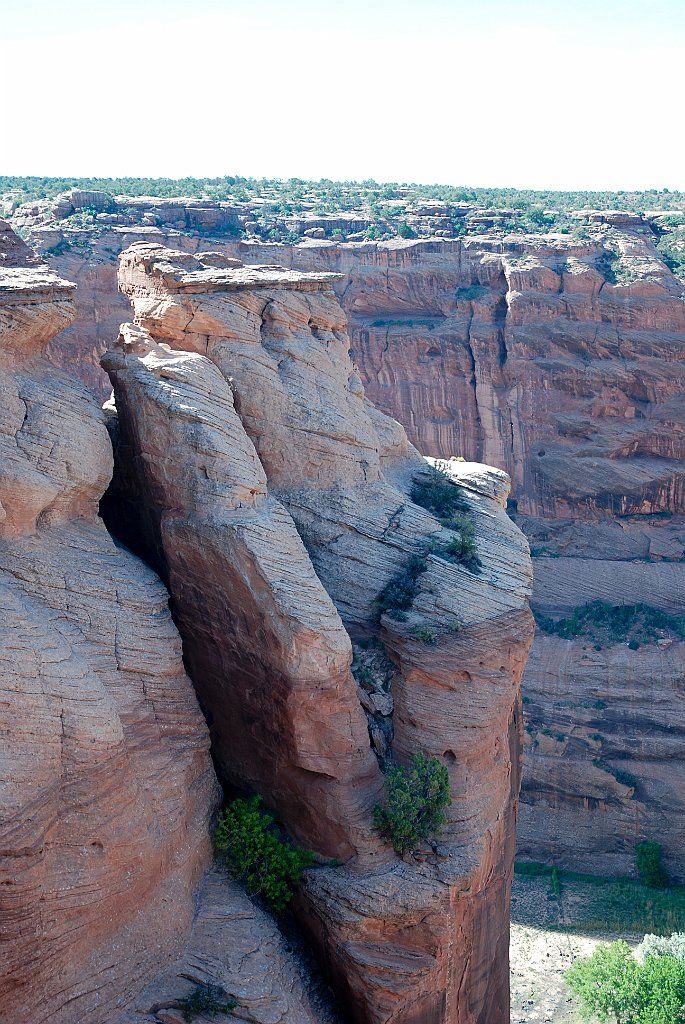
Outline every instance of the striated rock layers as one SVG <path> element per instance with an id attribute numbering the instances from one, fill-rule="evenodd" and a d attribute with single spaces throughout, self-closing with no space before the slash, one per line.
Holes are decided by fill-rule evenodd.
<path id="1" fill-rule="evenodd" d="M 660 231 L 659 219 L 606 212 L 578 217 L 578 235 L 478 234 L 450 240 L 338 243 L 311 240 L 298 246 L 214 239 L 211 245 L 248 263 L 278 262 L 293 270 L 341 273 L 333 287 L 348 317 L 353 356 L 370 400 L 404 425 L 412 442 L 426 455 L 477 458 L 507 470 L 512 477 L 514 509 L 547 578 L 552 574 L 577 607 L 593 596 L 621 604 L 628 596 L 657 606 L 658 563 L 681 561 L 685 551 L 683 473 L 685 308 L 682 282 L 673 277 L 654 245 Z M 582 743 L 575 753 L 542 754 L 538 733 L 573 734 L 568 710 L 560 721 L 556 689 L 578 705 L 592 676 L 574 673 L 585 653 L 579 641 L 539 640 L 523 683 L 531 698 L 526 710 L 531 729 L 523 791 L 522 848 L 532 858 L 551 858 L 578 869 L 607 856 L 618 871 L 631 871 L 635 836 L 663 838 L 671 868 L 685 878 L 682 844 L 674 840 L 684 821 L 685 803 L 670 793 L 670 777 L 682 780 L 682 762 L 644 711 L 642 697 L 658 679 L 675 679 L 664 699 L 680 701 L 677 678 L 662 670 L 658 644 L 646 645 L 633 655 L 622 641 L 614 644 L 616 657 L 628 659 L 633 686 L 628 697 L 616 678 L 617 721 L 624 721 L 615 740 L 598 751 Z M 90 232 L 63 232 L 77 247 L 50 258 L 61 271 L 80 277 L 82 305 L 74 331 L 51 355 L 75 365 L 88 382 L 97 381 L 94 353 L 103 351 L 102 317 L 113 324 L 125 302 L 114 290 L 114 255 L 139 232 L 148 231 L 177 248 L 196 250 L 208 242 L 179 221 L 160 220 L 161 227 L 115 225 Z M 654 789 L 617 804 L 617 791 L 592 762 L 618 756 L 638 779 L 659 774 L 663 800 Z M 636 558 L 643 561 L 640 590 L 619 586 Z M 578 714 L 578 729 L 609 737 L 605 722 Z M 545 654 L 550 645 L 564 653 L 565 674 L 559 679 Z M 671 588 L 667 612 L 684 613 L 683 586 Z M 604 782 L 608 817 L 598 818 L 595 788 Z M 604 691 L 614 692 L 605 670 L 598 667 Z M 663 750 L 663 758 L 643 757 L 646 746 Z M 613 814 L 633 824 L 613 831 Z M 573 611 L 567 600 L 557 606 L 556 616 Z M 25 223 L 37 239 L 41 230 Z"/>
<path id="2" fill-rule="evenodd" d="M 410 490 L 430 471 L 399 426 L 369 404 L 350 358 L 345 318 L 333 291 L 334 275 L 288 272 L 275 266 L 245 267 L 216 253 L 189 254 L 140 243 L 121 256 L 120 286 L 133 302 L 135 318 L 103 361 L 113 383 L 118 416 L 113 425 L 117 467 L 106 516 L 120 535 L 150 560 L 168 582 L 190 672 L 207 716 L 220 769 L 232 786 L 262 791 L 293 835 L 322 855 L 344 862 L 309 871 L 296 910 L 355 1022 L 374 1024 L 504 1024 L 508 1019 L 508 902 L 520 766 L 519 682 L 533 631 L 527 600 L 530 578 L 525 540 L 503 511 L 508 485 L 505 474 L 472 464 L 449 464 L 476 537 L 482 567 L 479 574 L 445 558 L 445 546 L 455 534 L 410 499 Z M 419 749 L 441 758 L 448 767 L 453 801 L 442 843 L 399 860 L 373 827 L 372 808 L 383 792 L 379 763 L 389 751 L 402 762 Z M 379 612 L 377 598 L 413 558 L 421 561 L 411 605 L 400 616 Z"/>
<path id="3" fill-rule="evenodd" d="M 112 475 L 112 453 L 103 415 L 84 386 L 48 364 L 45 345 L 74 317 L 73 287 L 49 269 L 0 221 L 0 733 L 0 995 L 3 1019 L 30 1024 L 101 1024 L 136 1019 L 180 1021 L 179 1003 L 196 982 L 212 981 L 239 997 L 257 1021 L 320 1022 L 273 923 L 229 880 L 203 876 L 210 863 L 209 820 L 220 793 L 209 756 L 209 735 L 181 659 L 181 641 L 168 611 L 166 590 L 148 567 L 112 541 L 97 515 L 98 502 Z M 244 966 L 260 963 L 259 947 L 271 972 L 257 987 Z M 156 1014 L 159 1005 L 172 1008 L 165 1018 Z"/>
<path id="4" fill-rule="evenodd" d="M 631 225 L 595 227 L 583 241 L 566 236 L 468 238 L 460 241 L 392 243 L 338 246 L 325 243 L 290 249 L 290 267 L 342 271 L 341 300 L 349 316 L 353 353 L 371 400 L 405 425 L 411 439 L 427 455 L 480 457 L 512 475 L 516 521 L 528 535 L 536 564 L 533 609 L 552 617 L 568 616 L 592 599 L 615 605 L 642 603 L 674 615 L 685 614 L 685 364 L 685 306 L 682 286 L 662 261 L 647 223 L 638 219 Z M 538 634 L 523 683 L 527 732 L 519 839 L 521 855 L 587 871 L 634 872 L 634 844 L 643 838 L 663 843 L 669 870 L 685 879 L 685 765 L 683 754 L 685 651 L 668 629 L 660 629 L 634 652 L 620 635 L 609 636 L 599 645 L 583 637 L 567 640 Z M 282 247 L 241 244 L 233 248 L 244 260 L 264 259 Z M 616 780 L 633 776 L 634 787 Z"/>

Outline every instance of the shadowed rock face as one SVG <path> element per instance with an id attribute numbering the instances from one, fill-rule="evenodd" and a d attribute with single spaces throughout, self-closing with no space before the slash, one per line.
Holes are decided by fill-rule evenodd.
<path id="1" fill-rule="evenodd" d="M 508 901 L 520 765 L 519 681 L 530 641 L 531 621 L 526 602 L 530 582 L 525 541 L 502 510 L 509 484 L 504 474 L 471 464 L 450 463 L 476 534 L 483 571 L 477 575 L 440 557 L 437 547 L 453 535 L 408 497 L 413 481 L 428 469 L 399 426 L 369 405 L 349 356 L 345 319 L 331 289 L 336 277 L 290 273 L 274 267 L 241 267 L 213 253 L 192 257 L 153 245 L 137 245 L 121 259 L 120 283 L 135 305 L 136 326 L 125 327 L 105 362 L 114 386 L 118 415 L 117 470 L 107 515 L 125 537 L 133 537 L 134 507 L 145 510 L 137 542 L 168 580 L 190 670 L 210 720 L 219 763 L 234 784 L 263 789 L 290 831 L 321 853 L 343 855 L 345 866 L 310 871 L 297 910 L 356 1022 L 495 1024 L 508 1020 Z M 350 667 L 351 641 L 382 642 L 392 662 L 393 754 L 403 761 L 420 748 L 443 759 L 449 770 L 453 801 L 443 847 L 398 861 L 373 828 L 371 811 L 382 785 Z M 377 615 L 375 601 L 384 586 L 421 550 L 426 565 L 405 621 Z"/>
<path id="2" fill-rule="evenodd" d="M 209 822 L 220 793 L 209 756 L 209 735 L 181 659 L 181 641 L 169 614 L 167 591 L 149 568 L 114 542 L 97 516 L 97 503 L 112 474 L 112 454 L 103 414 L 83 385 L 48 364 L 44 347 L 74 317 L 73 286 L 56 276 L 0 221 L 0 729 L 0 995 L 3 1017 L 31 1024 L 50 1020 L 60 1024 L 103 1024 L 122 1020 L 181 1020 L 180 1014 L 157 1017 L 154 1006 L 178 1007 L 193 982 L 212 982 L 237 995 L 258 1021 L 312 1023 L 328 1019 L 314 1011 L 297 968 L 272 921 L 226 878 L 202 877 L 211 862 Z M 249 969 L 262 974 L 258 987 L 250 980 Z"/>

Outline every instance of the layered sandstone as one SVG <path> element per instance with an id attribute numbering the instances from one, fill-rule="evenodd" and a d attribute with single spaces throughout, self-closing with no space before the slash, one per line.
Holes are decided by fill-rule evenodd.
<path id="1" fill-rule="evenodd" d="M 526 544 L 503 510 L 508 485 L 504 474 L 467 464 L 450 464 L 476 532 L 483 572 L 477 575 L 439 555 L 451 532 L 409 498 L 412 482 L 429 471 L 401 428 L 369 404 L 349 355 L 345 317 L 335 297 L 331 275 L 293 273 L 274 266 L 244 267 L 213 252 L 194 256 L 152 245 L 135 245 L 121 257 L 120 284 L 133 301 L 137 325 L 125 328 L 105 363 L 114 385 L 118 416 L 117 473 L 108 515 L 131 538 L 134 506 L 144 509 L 138 544 L 168 579 L 190 667 L 209 718 L 222 767 L 233 784 L 267 790 L 288 829 L 321 854 L 342 856 L 346 864 L 309 871 L 297 910 L 355 1020 L 373 1022 L 496 1022 L 508 1020 L 507 915 L 520 763 L 520 716 L 518 686 L 531 635 Z M 380 707 L 391 714 L 392 753 L 402 761 L 420 749 L 444 759 L 449 771 L 453 801 L 442 847 L 399 861 L 373 828 L 371 809 L 380 792 L 381 776 L 352 672 L 352 642 L 382 644 L 391 667 L 391 690 Z M 403 621 L 375 610 L 379 593 L 418 552 L 426 559 L 415 598 Z M 261 760 L 273 767 L 274 777 L 258 767 Z"/>
<path id="2" fill-rule="evenodd" d="M 310 245 L 291 250 L 291 266 L 341 271 L 345 276 L 341 298 L 349 315 L 354 356 L 371 399 L 402 422 L 421 451 L 444 457 L 461 452 L 507 469 L 514 481 L 512 510 L 537 556 L 533 607 L 546 616 L 563 617 L 593 599 L 616 605 L 643 603 L 676 616 L 685 613 L 683 455 L 685 451 L 685 306 L 682 285 L 663 263 L 643 219 L 629 225 L 598 227 L 585 242 L 562 236 L 474 238 L 456 242 L 416 242 L 358 246 Z M 537 637 L 523 683 L 528 726 L 520 830 L 521 855 L 587 871 L 634 872 L 634 844 L 644 838 L 661 840 L 671 873 L 684 878 L 682 831 L 684 826 L 682 720 L 683 649 L 665 630 L 635 652 L 618 636 L 597 652 L 588 641 Z M 235 249 L 244 258 L 264 259 L 275 248 L 242 244 Z M 626 772 L 637 780 L 635 788 L 615 783 Z"/>
<path id="3" fill-rule="evenodd" d="M 112 454 L 103 414 L 83 384 L 52 367 L 44 354 L 50 339 L 74 318 L 73 285 L 56 276 L 0 221 L 0 607 L 0 731 L 0 996 L 7 1021 L 103 1024 L 127 1019 L 135 1004 L 151 1020 L 181 1020 L 160 1014 L 164 1006 L 179 1007 L 192 982 L 217 984 L 240 999 L 256 1021 L 320 1022 L 296 966 L 271 921 L 228 879 L 204 875 L 212 860 L 208 825 L 220 793 L 209 756 L 209 735 L 181 659 L 181 641 L 169 613 L 167 591 L 149 568 L 111 539 L 97 515 L 98 502 L 112 475 Z M 161 1003 L 141 994 L 142 989 L 166 996 Z"/>
<path id="4" fill-rule="evenodd" d="M 625 594 L 611 579 L 622 580 L 634 559 L 646 560 L 639 600 L 659 606 L 660 564 L 680 561 L 685 551 L 683 508 L 683 341 L 685 337 L 683 283 L 673 277 L 654 245 L 660 230 L 660 216 L 588 211 L 576 217 L 586 236 L 483 233 L 450 240 L 337 243 L 313 239 L 297 246 L 214 238 L 211 245 L 248 263 L 279 263 L 293 270 L 342 273 L 333 286 L 348 317 L 353 354 L 370 400 L 404 424 L 413 443 L 426 455 L 478 458 L 507 470 L 514 480 L 513 503 L 536 556 L 553 559 L 558 590 L 582 605 L 597 573 L 605 575 L 601 598 L 622 604 Z M 569 800 L 578 809 L 577 828 L 567 827 L 555 850 L 565 863 L 579 865 L 608 851 L 604 828 L 592 829 L 593 806 L 579 798 L 598 753 L 588 750 L 572 784 L 561 760 L 544 764 L 532 742 L 527 754 L 531 769 L 523 789 L 531 817 L 524 847 L 529 855 L 548 856 L 546 813 L 569 785 Z M 132 239 L 132 228 L 120 224 L 89 235 L 89 248 L 50 258 L 86 278 L 92 261 L 109 297 L 99 305 L 115 318 L 125 299 L 114 295 L 113 255 Z M 546 657 L 533 658 L 524 686 L 531 688 L 531 701 L 526 709 L 533 732 L 561 732 L 555 700 L 543 698 L 555 683 L 545 669 Z M 96 380 L 93 351 L 103 349 L 85 290 L 73 351 L 88 381 Z M 663 818 L 682 823 L 685 806 L 672 799 L 650 803 L 655 815 L 641 818 L 640 835 L 661 834 Z M 195 231 L 180 231 L 180 222 L 148 229 L 177 248 L 196 250 L 206 244 Z M 557 641 L 571 653 L 564 661 L 569 672 L 559 684 L 570 692 L 584 685 L 569 669 L 582 658 L 582 648 L 573 641 Z M 622 709 L 636 742 L 641 729 L 658 741 L 633 699 Z M 658 666 L 644 650 L 636 660 L 636 687 L 649 686 Z M 636 776 L 653 771 L 633 742 L 623 750 Z M 634 828 L 617 836 L 622 870 L 630 870 Z M 499 221 L 485 212 L 467 219 L 467 228 L 494 229 Z M 680 848 L 667 841 L 672 870 L 683 872 Z M 586 830 L 597 838 L 593 855 L 576 837 Z M 666 610 L 680 615 L 685 609 L 682 598 L 673 594 Z M 681 770 L 677 759 L 660 769 L 665 788 L 669 772 Z M 553 614 L 570 611 L 568 601 Z"/>

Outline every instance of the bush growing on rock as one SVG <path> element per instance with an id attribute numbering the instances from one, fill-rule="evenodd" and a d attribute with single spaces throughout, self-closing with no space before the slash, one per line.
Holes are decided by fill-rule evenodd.
<path id="1" fill-rule="evenodd" d="M 441 464 L 437 462 L 436 466 L 428 466 L 428 478 L 424 475 L 413 483 L 410 493 L 411 500 L 433 514 L 444 525 L 448 527 L 452 525 L 453 518 L 457 512 L 467 512 L 467 507 L 458 485 L 453 482 Z"/>
<path id="2" fill-rule="evenodd" d="M 450 805 L 449 777 L 446 766 L 436 757 L 428 757 L 419 751 L 412 759 L 409 766 L 393 765 L 388 771 L 385 779 L 387 798 L 385 806 L 377 805 L 374 810 L 374 817 L 379 828 L 390 840 L 397 853 L 403 855 L 421 841 L 437 837 L 447 820 L 445 810 Z"/>
<path id="3" fill-rule="evenodd" d="M 379 616 L 385 613 L 398 621 L 406 621 L 407 613 L 418 591 L 418 577 L 427 570 L 427 562 L 425 556 L 414 555 L 409 560 L 403 570 L 393 577 L 379 595 L 375 602 Z"/>
<path id="4" fill-rule="evenodd" d="M 221 986 L 197 984 L 192 991 L 183 1001 L 181 1005 L 184 1020 L 191 1023 L 199 1016 L 214 1016 L 218 1014 L 231 1014 L 237 1005 L 236 999 L 229 997 L 227 999 Z"/>
<path id="5" fill-rule="evenodd" d="M 452 528 L 457 532 L 457 536 L 451 540 L 440 550 L 436 552 L 442 557 L 460 564 L 474 573 L 479 573 L 482 565 L 478 552 L 475 536 L 475 530 L 473 524 L 467 516 L 457 513 L 452 518 Z"/>
<path id="6" fill-rule="evenodd" d="M 282 913 L 293 896 L 293 888 L 301 881 L 302 872 L 313 864 L 313 852 L 293 847 L 279 837 L 272 817 L 260 809 L 261 797 L 257 796 L 248 799 L 236 799 L 220 814 L 214 837 L 216 849 L 235 877 L 244 883 L 248 894 L 262 898 L 276 914 Z"/>

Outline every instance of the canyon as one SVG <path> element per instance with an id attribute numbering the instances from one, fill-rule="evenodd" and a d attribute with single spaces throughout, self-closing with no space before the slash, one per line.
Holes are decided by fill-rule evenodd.
<path id="1" fill-rule="evenodd" d="M 0 583 L 3 595 L 3 759 L 0 938 L 3 1011 L 30 1024 L 145 1020 L 179 1024 L 192 986 L 212 985 L 235 1001 L 238 1020 L 331 1024 L 337 1012 L 318 996 L 310 968 L 270 915 L 212 862 L 211 825 L 221 793 L 259 792 L 292 836 L 315 852 L 293 906 L 301 931 L 332 983 L 343 1018 L 370 1024 L 504 1024 L 509 1019 L 508 914 L 522 754 L 521 678 L 532 639 L 531 568 L 526 539 L 506 513 L 507 473 L 475 462 L 447 461 L 440 479 L 456 492 L 478 550 L 478 570 L 446 556 L 456 531 L 412 499 L 417 487 L 437 474 L 396 422 L 370 403 L 352 359 L 338 272 L 260 265 L 217 251 L 188 252 L 133 233 L 120 260 L 120 285 L 134 322 L 83 339 L 84 307 L 75 321 L 74 287 L 0 222 L 0 363 L 3 379 L 0 479 Z M 448 771 L 452 804 L 441 840 L 398 857 L 373 823 L 389 755 L 406 762 L 418 750 L 439 758 Z M 416 557 L 422 562 L 411 601 L 401 616 L 379 608 L 379 597 Z M 98 385 L 95 357 L 103 343 L 115 397 L 102 409 L 85 384 Z M 121 307 L 114 291 L 103 322 Z"/>
<path id="2" fill-rule="evenodd" d="M 426 204 L 413 210 L 419 239 L 359 240 L 342 219 L 320 218 L 314 226 L 273 223 L 308 234 L 297 244 L 270 243 L 258 234 L 254 212 L 229 204 L 182 200 L 145 199 L 111 214 L 122 222 L 74 226 L 48 203 L 20 206 L 13 216 L 61 274 L 79 282 L 79 318 L 52 344 L 51 359 L 74 370 L 104 398 L 108 390 L 98 359 L 128 313 L 128 299 L 116 290 L 116 255 L 135 241 L 147 240 L 192 253 L 207 247 L 248 264 L 279 264 L 294 272 L 341 275 L 331 283 L 347 316 L 353 356 L 369 399 L 404 425 L 409 438 L 424 455 L 481 460 L 506 471 L 513 481 L 508 510 L 529 539 L 535 565 L 534 609 L 539 618 L 570 618 L 591 600 L 614 608 L 641 604 L 665 614 L 662 624 L 636 642 L 620 632 L 562 637 L 539 628 L 524 678 L 525 764 L 518 830 L 519 856 L 577 870 L 619 874 L 634 872 L 633 845 L 645 837 L 662 843 L 669 872 L 683 880 L 683 696 L 685 645 L 669 617 L 685 614 L 685 526 L 683 500 L 685 302 L 683 281 L 674 275 L 657 247 L 666 214 L 587 209 L 572 214 L 581 230 L 569 233 L 506 227 L 512 212 Z M 331 240 L 330 234 L 345 229 L 348 240 Z"/>

